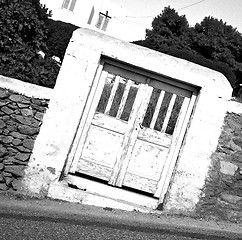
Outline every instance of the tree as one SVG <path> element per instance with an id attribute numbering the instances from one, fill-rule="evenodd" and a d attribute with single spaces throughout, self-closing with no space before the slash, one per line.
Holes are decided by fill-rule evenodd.
<path id="1" fill-rule="evenodd" d="M 242 36 L 236 29 L 220 20 L 210 17 L 205 17 L 201 24 L 197 23 L 194 28 L 189 26 L 185 16 L 179 16 L 177 12 L 169 7 L 167 7 L 152 21 L 152 30 L 146 30 L 146 36 L 145 40 L 137 41 L 134 43 L 162 52 L 194 62 L 221 72 L 227 77 L 233 87 L 235 96 L 242 95 L 242 89 L 240 85 L 242 82 Z"/>
<path id="2" fill-rule="evenodd" d="M 220 20 L 212 17 L 205 17 L 201 23 L 196 23 L 194 30 L 194 34 L 192 42 L 192 48 L 199 54 L 209 59 L 213 60 L 217 62 L 222 62 L 228 64 L 228 65 L 236 76 L 237 81 L 231 83 L 236 93 L 240 89 L 239 84 L 242 83 L 242 36 L 236 29 Z"/>
<path id="3" fill-rule="evenodd" d="M 48 52 L 50 56 L 55 56 L 59 57 L 61 61 L 63 60 L 66 49 L 72 35 L 73 31 L 77 29 L 78 27 L 69 23 L 65 23 L 60 21 L 55 21 L 51 19 L 48 19 L 46 23 L 47 29 L 48 27 L 47 41 L 46 43 L 49 50 Z"/>
<path id="4" fill-rule="evenodd" d="M 189 35 L 191 30 L 189 26 L 188 22 L 185 16 L 179 16 L 177 12 L 169 6 L 165 7 L 161 14 L 154 18 L 152 25 L 152 30 L 146 29 L 146 37 L 145 41 L 147 45 L 153 49 L 166 51 L 170 48 L 175 49 L 173 48 L 180 49 L 190 49 L 189 44 Z"/>
<path id="5" fill-rule="evenodd" d="M 47 52 L 48 50 L 46 44 L 47 34 L 47 30 L 45 23 L 50 15 L 50 13 L 45 7 L 40 4 L 39 0 L 0 0 L 0 74 L 11 77 L 17 78 L 24 81 L 33 83 L 44 86 L 53 87 L 59 70 L 59 67 L 50 59 L 41 59 L 37 53 L 39 51 Z"/>

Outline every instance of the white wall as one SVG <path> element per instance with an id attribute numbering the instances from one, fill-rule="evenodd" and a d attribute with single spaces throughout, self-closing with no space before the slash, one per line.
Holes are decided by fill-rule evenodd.
<path id="1" fill-rule="evenodd" d="M 46 5 L 47 8 L 52 11 L 52 17 L 54 20 L 58 20 L 69 23 L 73 24 L 80 27 L 89 28 L 99 31 L 95 26 L 98 20 L 99 12 L 106 13 L 108 10 L 108 14 L 111 18 L 108 25 L 107 30 L 105 33 L 114 37 L 126 40 L 130 39 L 127 33 L 127 24 L 125 21 L 125 7 L 116 1 L 114 0 L 91 0 L 85 1 L 81 0 L 77 0 L 75 7 L 73 12 L 69 10 L 62 8 L 63 0 L 40 0 L 41 4 Z M 94 15 L 92 20 L 91 25 L 87 24 L 93 5 L 94 7 Z"/>

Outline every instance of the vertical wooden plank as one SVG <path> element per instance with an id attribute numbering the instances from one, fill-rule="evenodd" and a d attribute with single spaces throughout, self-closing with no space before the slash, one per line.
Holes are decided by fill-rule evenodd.
<path id="1" fill-rule="evenodd" d="M 90 96 L 90 100 L 87 105 L 86 109 L 87 109 L 85 113 L 87 117 L 86 118 L 85 122 L 82 125 L 82 131 L 79 138 L 75 137 L 80 141 L 78 141 L 78 145 L 75 152 L 73 161 L 71 165 L 70 172 L 75 172 L 76 167 L 79 160 L 82 154 L 83 149 L 86 137 L 92 120 L 97 106 L 102 92 L 103 88 L 105 84 L 105 81 L 108 75 L 108 72 L 104 71 L 103 70 L 98 84 L 98 85 L 97 89 L 93 90 L 92 95 L 92 99 Z"/>
<path id="2" fill-rule="evenodd" d="M 129 139 L 129 135 L 131 130 L 133 127 L 136 116 L 137 110 L 142 99 L 141 97 L 144 90 L 144 85 L 142 84 L 140 84 L 138 90 L 134 104 L 130 114 L 130 118 L 128 122 L 127 131 L 124 135 L 122 145 L 116 159 L 114 166 L 113 172 L 110 178 L 109 183 L 111 185 L 115 185 L 118 175 L 120 169 L 122 165 L 121 161 L 120 161 L 123 151 L 123 150 L 127 144 Z"/>
<path id="3" fill-rule="evenodd" d="M 139 130 L 139 125 L 142 121 L 145 115 L 145 113 L 149 103 L 153 88 L 148 86 L 147 84 L 143 85 L 143 89 L 140 93 L 140 97 L 137 99 L 137 103 L 136 107 L 137 107 L 136 113 L 134 112 L 131 118 L 133 119 L 133 125 L 127 133 L 126 136 L 125 143 L 120 159 L 120 168 L 119 166 L 120 171 L 118 173 L 116 182 L 115 186 L 122 186 L 123 181 L 128 167 L 131 156 L 135 143 L 136 142 Z"/>
<path id="4" fill-rule="evenodd" d="M 161 132 L 165 132 L 170 118 L 174 104 L 175 104 L 175 100 L 177 95 L 175 94 L 173 94 L 171 99 L 169 105 L 164 121 L 162 127 Z"/>
<path id="5" fill-rule="evenodd" d="M 115 95 L 117 89 L 119 84 L 120 76 L 116 76 L 115 79 L 110 95 L 106 108 L 104 113 L 107 114 L 108 114 L 111 108 L 111 106 L 113 102 Z"/>
<path id="6" fill-rule="evenodd" d="M 121 100 L 117 114 L 117 116 L 116 117 L 120 119 L 122 113 L 127 99 L 130 88 L 133 82 L 130 80 L 128 80 L 126 84 L 124 92 Z"/>
<path id="7" fill-rule="evenodd" d="M 150 126 L 151 129 L 154 129 L 155 124 L 158 116 L 161 105 L 165 94 L 165 92 L 163 89 L 160 94 L 159 98 L 157 102 L 156 108 L 154 112 Z"/>
<path id="8" fill-rule="evenodd" d="M 171 178 L 176 162 L 181 146 L 189 120 L 190 120 L 191 114 L 196 100 L 197 94 L 197 92 L 193 92 L 193 93 L 190 99 L 189 98 L 185 98 L 182 106 L 180 115 L 179 120 L 175 128 L 173 137 L 175 138 L 170 148 L 169 154 L 166 161 L 164 168 L 161 174 L 161 177 L 157 185 L 157 189 L 155 194 L 154 195 L 155 197 L 159 197 L 159 203 L 163 202 L 164 197 L 167 191 Z"/>

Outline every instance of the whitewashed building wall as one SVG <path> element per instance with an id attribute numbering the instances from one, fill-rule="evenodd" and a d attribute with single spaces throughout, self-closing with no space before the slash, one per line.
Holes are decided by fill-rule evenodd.
<path id="1" fill-rule="evenodd" d="M 90 0 L 86 1 L 78 0 L 40 0 L 41 4 L 46 5 L 47 8 L 52 11 L 52 18 L 55 20 L 59 20 L 65 22 L 70 23 L 79 27 L 89 28 L 94 29 L 97 31 L 106 32 L 106 34 L 119 38 L 126 40 L 128 37 L 126 32 L 127 24 L 125 21 L 125 7 L 116 1 L 110 0 Z"/>

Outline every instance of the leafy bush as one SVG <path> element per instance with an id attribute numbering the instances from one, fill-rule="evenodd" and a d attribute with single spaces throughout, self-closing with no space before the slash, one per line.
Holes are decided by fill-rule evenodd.
<path id="1" fill-rule="evenodd" d="M 63 60 L 66 49 L 73 32 L 73 31 L 77 29 L 78 27 L 69 23 L 65 23 L 60 21 L 55 21 L 51 19 L 48 19 L 46 23 L 47 29 L 48 27 L 47 41 L 46 43 L 49 50 L 48 53 L 51 56 L 55 56 L 59 57 L 61 61 Z"/>
<path id="2" fill-rule="evenodd" d="M 50 13 L 45 7 L 40 4 L 39 0 L 0 0 L 0 74 L 10 77 L 16 78 L 28 82 L 49 87 L 54 87 L 55 82 L 59 69 L 53 60 L 49 58 L 43 59 L 36 53 L 40 51 L 48 52 L 48 49 L 46 45 L 47 34 L 47 30 L 45 23 L 50 15 Z"/>

